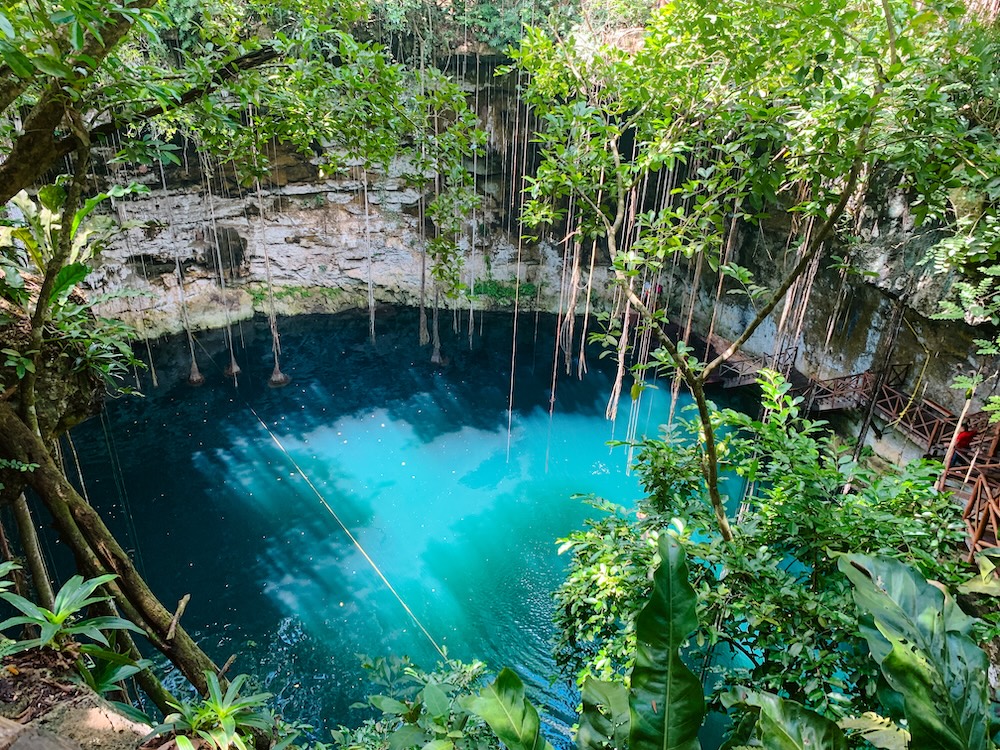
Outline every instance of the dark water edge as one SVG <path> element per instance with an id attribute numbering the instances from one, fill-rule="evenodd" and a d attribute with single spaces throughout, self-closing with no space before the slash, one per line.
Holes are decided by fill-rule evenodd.
<path id="1" fill-rule="evenodd" d="M 431 348 L 417 345 L 417 311 L 406 308 L 380 308 L 375 343 L 369 341 L 367 311 L 281 319 L 282 368 L 293 380 L 285 389 L 267 387 L 273 364 L 267 321 L 258 318 L 232 327 L 233 350 L 242 370 L 235 383 L 223 374 L 230 352 L 223 330 L 197 333 L 196 356 L 207 383 L 198 389 L 187 385 L 189 358 L 185 336 L 169 337 L 151 346 L 153 368 L 136 375 L 143 398 L 113 398 L 105 414 L 73 432 L 90 497 L 168 608 L 187 592 L 193 596 L 182 622 L 218 663 L 238 654 L 231 673 L 250 672 L 286 717 L 326 728 L 357 723 L 366 713 L 350 707 L 370 692 L 356 654 L 409 656 L 427 669 L 439 658 L 425 637 L 347 539 L 336 518 L 353 532 L 422 623 L 455 659 L 485 659 L 493 672 L 506 664 L 518 670 L 548 720 L 547 734 L 557 747 L 566 748 L 578 698 L 569 677 L 557 675 L 551 657 L 551 592 L 562 580 L 564 561 L 555 554 L 555 539 L 580 526 L 594 511 L 572 495 L 591 492 L 627 506 L 642 494 L 635 477 L 627 474 L 625 449 L 609 450 L 604 441 L 624 438 L 629 408 L 628 384 L 616 423 L 605 422 L 604 411 L 612 380 L 611 362 L 590 349 L 583 381 L 557 370 L 555 398 L 551 403 L 556 318 L 524 313 L 518 319 L 512 415 L 508 415 L 513 323 L 510 314 L 477 314 L 471 349 L 465 312 L 455 333 L 449 313 L 441 322 L 443 364 L 430 363 Z M 653 436 L 668 410 L 668 388 L 644 394 L 639 431 Z"/>

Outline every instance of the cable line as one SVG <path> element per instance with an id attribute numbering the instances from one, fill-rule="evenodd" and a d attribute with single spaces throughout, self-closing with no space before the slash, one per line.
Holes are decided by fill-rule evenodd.
<path id="1" fill-rule="evenodd" d="M 390 582 L 377 564 L 345 524 L 276 436 L 248 402 L 247 407 L 268 434 L 279 449 L 317 497 L 324 508 L 328 511 L 385 585 L 439 654 L 447 661 L 447 656 L 445 652 Z"/>
<path id="2" fill-rule="evenodd" d="M 444 661 L 449 660 L 445 651 L 438 643 L 391 583 L 375 561 L 369 554 L 302 469 L 293 457 L 248 401 L 244 397 L 244 402 L 247 408 L 251 412 L 279 449 L 317 497 L 321 504 L 326 509 L 402 607 Z M 205 351 L 212 363 L 218 366 L 214 359 L 199 340 L 198 345 Z"/>

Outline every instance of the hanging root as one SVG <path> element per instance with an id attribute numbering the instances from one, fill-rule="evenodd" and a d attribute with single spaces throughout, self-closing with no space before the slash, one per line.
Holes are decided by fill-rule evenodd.
<path id="1" fill-rule="evenodd" d="M 201 373 L 196 360 L 192 359 L 190 371 L 187 381 L 189 385 L 197 387 L 203 385 L 205 382 L 205 376 Z"/>
<path id="2" fill-rule="evenodd" d="M 291 381 L 291 377 L 281 371 L 276 364 L 268 381 L 269 388 L 279 388 L 288 385 Z"/>

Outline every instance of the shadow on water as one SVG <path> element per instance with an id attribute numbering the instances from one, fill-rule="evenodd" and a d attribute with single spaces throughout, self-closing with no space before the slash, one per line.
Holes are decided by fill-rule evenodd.
<path id="1" fill-rule="evenodd" d="M 510 315 L 485 315 L 469 349 L 468 332 L 442 327 L 443 365 L 430 364 L 430 347 L 417 346 L 417 312 L 406 308 L 380 311 L 377 341 L 369 342 L 367 312 L 282 320 L 282 368 L 293 380 L 282 390 L 266 387 L 272 364 L 267 324 L 259 320 L 232 327 L 236 356 L 243 371 L 235 383 L 222 374 L 230 356 L 223 331 L 198 333 L 197 354 L 206 385 L 189 387 L 187 341 L 179 335 L 157 343 L 152 351 L 159 387 L 153 389 L 149 371 L 138 377 L 145 398 L 115 398 L 104 416 L 74 431 L 90 497 L 128 548 L 142 550 L 136 561 L 163 602 L 193 594 L 183 623 L 218 662 L 238 654 L 233 672 L 253 672 L 288 717 L 330 727 L 359 720 L 350 706 L 367 693 L 357 654 L 408 655 L 429 669 L 438 654 L 339 525 L 347 526 L 430 633 L 456 658 L 516 667 L 553 719 L 552 740 L 565 748 L 577 698 L 556 675 L 552 658 L 551 593 L 562 580 L 565 561 L 557 556 L 555 540 L 580 527 L 594 509 L 571 496 L 592 493 L 628 506 L 641 494 L 637 479 L 626 472 L 624 449 L 609 450 L 606 440 L 624 437 L 629 385 L 617 425 L 603 419 L 612 374 L 596 350 L 589 354 L 590 372 L 582 382 L 560 372 L 553 415 L 548 416 L 556 318 L 522 315 L 518 328 L 513 414 L 508 418 L 512 328 Z M 646 392 L 640 433 L 655 435 L 668 410 L 669 389 Z"/>

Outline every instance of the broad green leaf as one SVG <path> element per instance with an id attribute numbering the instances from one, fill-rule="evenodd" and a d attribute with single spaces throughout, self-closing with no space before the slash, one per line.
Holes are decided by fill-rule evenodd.
<path id="1" fill-rule="evenodd" d="M 854 596 L 858 609 L 873 620 L 875 626 L 862 628 L 872 654 L 891 688 L 900 694 L 914 748 L 932 747 L 944 750 L 986 750 L 990 745 L 988 728 L 989 700 L 986 674 L 989 661 L 969 636 L 974 620 L 963 613 L 951 597 L 925 580 L 918 571 L 896 560 L 846 554 L 839 561 L 840 568 L 854 585 Z"/>
<path id="2" fill-rule="evenodd" d="M 451 706 L 449 698 L 440 687 L 433 683 L 429 683 L 422 691 L 424 705 L 429 715 L 435 718 L 448 716 Z"/>
<path id="3" fill-rule="evenodd" d="M 495 681 L 481 692 L 479 696 L 469 697 L 463 701 L 463 707 L 483 719 L 509 750 L 551 750 L 551 746 L 541 735 L 539 717 L 536 708 L 525 698 L 523 682 L 512 670 L 505 668 L 500 672 Z"/>
<path id="4" fill-rule="evenodd" d="M 4 13 L 0 12 L 0 33 L 3 33 L 8 39 L 14 39 L 15 35 L 15 30 L 8 17 Z"/>
<path id="5" fill-rule="evenodd" d="M 847 750 L 847 742 L 843 731 L 832 721 L 796 702 L 769 693 L 740 690 L 728 695 L 726 701 L 729 706 L 737 702 L 759 709 L 757 731 L 761 744 L 769 750 Z"/>
<path id="6" fill-rule="evenodd" d="M 580 750 L 602 750 L 607 747 L 616 750 L 625 750 L 628 745 L 630 722 L 629 697 L 627 688 L 622 684 L 600 681 L 588 676 L 583 685 L 581 697 L 583 709 L 579 717 L 579 728 L 577 734 L 577 745 Z"/>
<path id="7" fill-rule="evenodd" d="M 994 597 L 1000 597 L 1000 580 L 993 576 L 985 580 L 976 575 L 976 577 L 958 587 L 959 592 L 965 594 L 977 594 Z"/>
<path id="8" fill-rule="evenodd" d="M 408 750 L 414 747 L 423 745 L 427 739 L 427 735 L 419 726 L 412 724 L 404 724 L 390 735 L 388 739 L 390 750 Z"/>
<path id="9" fill-rule="evenodd" d="M 907 750 L 910 738 L 910 733 L 897 725 L 890 719 L 871 712 L 867 712 L 859 717 L 849 717 L 841 720 L 837 723 L 842 729 L 850 731 L 864 739 L 872 745 L 883 750 Z"/>
<path id="10" fill-rule="evenodd" d="M 959 592 L 965 594 L 975 593 L 995 597 L 1000 596 L 1000 579 L 996 574 L 997 566 L 992 559 L 994 553 L 984 552 L 977 555 L 976 559 L 979 569 L 979 574 L 964 584 L 958 587 Z"/>
<path id="11" fill-rule="evenodd" d="M 43 206 L 51 211 L 56 212 L 60 210 L 65 202 L 68 195 L 62 186 L 53 184 L 48 184 L 39 189 L 38 194 L 38 200 Z"/>
<path id="12" fill-rule="evenodd" d="M 73 73 L 72 69 L 60 60 L 51 57 L 43 56 L 39 56 L 31 59 L 31 64 L 41 72 L 57 78 L 68 78 L 72 77 Z"/>
<path id="13" fill-rule="evenodd" d="M 637 649 L 635 665 L 631 674 L 631 709 L 630 750 L 696 750 L 701 747 L 697 737 L 705 712 L 705 700 L 700 679 L 681 661 L 680 650 L 689 635 L 697 628 L 696 593 L 688 581 L 688 572 L 683 550 L 679 543 L 666 533 L 659 537 L 661 564 L 654 575 L 653 588 L 649 601 L 636 618 Z"/>
<path id="14" fill-rule="evenodd" d="M 381 695 L 374 695 L 369 697 L 369 702 L 376 708 L 386 714 L 395 715 L 401 715 L 406 713 L 411 709 L 407 705 L 393 698 Z"/>
<path id="15" fill-rule="evenodd" d="M 77 262 L 64 266 L 59 272 L 54 283 L 52 291 L 50 296 L 50 300 L 56 300 L 68 295 L 75 288 L 77 284 L 84 280 L 91 270 L 86 264 Z"/>

